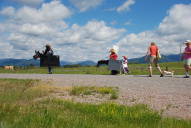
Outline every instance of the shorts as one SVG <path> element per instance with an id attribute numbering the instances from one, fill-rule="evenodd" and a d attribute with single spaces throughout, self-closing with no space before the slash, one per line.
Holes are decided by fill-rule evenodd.
<path id="1" fill-rule="evenodd" d="M 150 56 L 149 58 L 149 62 L 150 64 L 154 64 L 157 65 L 158 64 L 158 60 L 156 56 Z"/>
<path id="2" fill-rule="evenodd" d="M 185 59 L 184 62 L 184 64 L 190 66 L 191 64 L 191 58 L 187 59 Z"/>

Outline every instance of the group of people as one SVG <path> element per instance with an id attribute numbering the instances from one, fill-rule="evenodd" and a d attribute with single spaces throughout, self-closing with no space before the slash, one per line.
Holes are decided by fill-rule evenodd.
<path id="1" fill-rule="evenodd" d="M 159 49 L 155 42 L 151 42 L 150 47 L 149 45 L 147 53 L 145 59 L 149 64 L 148 66 L 149 76 L 150 77 L 152 77 L 153 73 L 152 67 L 154 66 L 152 65 L 156 66 L 156 67 L 160 73 L 160 77 L 164 77 L 164 73 L 169 72 L 167 71 L 162 71 L 159 65 L 159 63 L 158 63 L 161 57 Z M 185 73 L 184 79 L 185 78 L 189 78 L 190 76 L 189 77 L 189 72 L 191 69 L 191 40 L 186 40 L 184 43 L 186 46 L 184 51 L 182 55 L 182 59 L 184 63 Z M 122 64 L 124 72 L 127 73 L 129 72 L 127 63 L 128 65 L 127 57 L 125 56 L 123 56 Z M 114 49 L 112 49 L 111 48 L 110 53 L 109 59 L 116 60 L 117 60 L 118 56 Z"/>
<path id="2" fill-rule="evenodd" d="M 148 64 L 149 77 L 152 77 L 152 67 L 153 65 L 156 66 L 156 67 L 160 73 L 160 77 L 163 77 L 164 75 L 164 71 L 162 71 L 158 63 L 160 58 L 161 58 L 158 46 L 153 42 L 151 42 L 150 47 L 149 45 L 148 50 L 145 59 L 146 60 L 148 61 L 149 65 Z M 189 72 L 191 69 L 191 40 L 186 40 L 184 43 L 186 46 L 184 51 L 182 55 L 182 59 L 184 63 L 185 73 L 184 79 L 185 78 L 189 78 Z M 128 66 L 128 60 L 127 56 L 123 56 L 122 64 L 123 68 L 123 72 L 125 73 L 129 73 Z M 112 48 L 109 52 L 110 52 L 109 59 L 113 60 L 117 60 L 118 58 L 118 56 L 116 50 Z M 46 47 L 45 52 L 44 50 L 43 54 L 49 56 L 53 55 L 53 51 L 50 45 L 47 44 Z M 97 67 L 99 67 L 100 64 L 106 64 L 108 65 L 109 60 L 100 60 L 102 61 L 98 61 Z M 52 74 L 52 70 L 51 66 L 48 66 L 48 71 L 51 75 Z"/>
<path id="3" fill-rule="evenodd" d="M 148 70 L 149 68 L 149 77 L 152 77 L 152 65 L 154 64 L 157 68 L 161 75 L 159 76 L 162 77 L 163 77 L 165 72 L 161 70 L 160 66 L 159 66 L 158 62 L 161 57 L 160 54 L 159 49 L 155 43 L 153 41 L 148 49 L 147 56 L 146 54 L 146 59 L 150 60 L 149 61 L 149 65 Z M 182 59 L 184 63 L 185 73 L 185 74 L 184 78 L 189 78 L 190 76 L 189 77 L 189 72 L 191 69 L 191 40 L 186 40 L 184 43 L 186 47 L 185 48 L 184 52 L 182 54 Z"/>

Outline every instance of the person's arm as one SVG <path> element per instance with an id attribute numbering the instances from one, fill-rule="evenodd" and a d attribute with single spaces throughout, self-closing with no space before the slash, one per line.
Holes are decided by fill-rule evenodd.
<path id="1" fill-rule="evenodd" d="M 191 54 L 191 50 L 189 50 L 185 48 L 183 55 L 184 54 Z"/>
<path id="2" fill-rule="evenodd" d="M 46 55 L 48 50 L 46 49 L 43 53 L 43 55 Z"/>
<path id="3" fill-rule="evenodd" d="M 51 50 L 51 54 L 54 55 L 54 53 L 52 49 Z"/>
<path id="4" fill-rule="evenodd" d="M 191 54 L 191 52 L 184 52 L 184 54 Z"/>
<path id="5" fill-rule="evenodd" d="M 145 56 L 145 62 L 147 60 L 149 55 L 150 55 L 150 47 L 149 47 Z"/>
<path id="6" fill-rule="evenodd" d="M 150 54 L 150 46 L 147 51 L 146 56 L 149 56 Z"/>

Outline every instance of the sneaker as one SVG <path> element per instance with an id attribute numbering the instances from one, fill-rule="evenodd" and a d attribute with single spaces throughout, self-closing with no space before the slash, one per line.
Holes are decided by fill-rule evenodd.
<path id="1" fill-rule="evenodd" d="M 147 76 L 150 77 L 152 77 L 152 75 Z"/>
<path id="2" fill-rule="evenodd" d="M 160 77 L 164 77 L 163 73 L 162 75 L 161 73 Z"/>
<path id="3" fill-rule="evenodd" d="M 190 78 L 190 76 L 184 76 L 184 78 Z"/>

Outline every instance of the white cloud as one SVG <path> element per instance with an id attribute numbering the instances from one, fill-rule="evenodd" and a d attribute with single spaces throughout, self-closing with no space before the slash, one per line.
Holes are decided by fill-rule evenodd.
<path id="1" fill-rule="evenodd" d="M 81 12 L 83 12 L 91 8 L 93 8 L 101 4 L 103 0 L 70 0 L 73 5 L 74 3 L 74 6 L 78 8 Z"/>
<path id="2" fill-rule="evenodd" d="M 0 12 L 1 15 L 9 16 L 13 16 L 15 12 L 15 9 L 12 7 L 9 7 L 5 8 L 1 11 Z"/>
<path id="3" fill-rule="evenodd" d="M 60 55 L 61 53 L 64 59 L 66 58 L 71 59 L 72 59 L 72 61 L 76 60 L 80 61 L 81 60 L 86 60 L 88 59 L 93 60 L 97 60 L 107 56 L 108 53 L 107 48 L 112 46 L 111 44 L 116 40 L 120 38 L 121 34 L 126 30 L 122 29 L 115 29 L 108 26 L 106 24 L 104 21 L 97 21 L 93 20 L 95 21 L 89 21 L 86 25 L 82 26 L 75 24 L 70 28 L 64 32 L 60 32 L 55 39 L 57 49 L 62 48 L 64 48 L 60 50 Z"/>
<path id="4" fill-rule="evenodd" d="M 178 4 L 176 5 L 175 5 L 168 11 L 168 15 L 164 18 L 156 30 L 142 32 L 137 34 L 129 34 L 119 41 L 118 44 L 121 48 L 121 54 L 124 54 L 133 57 L 141 56 L 145 55 L 147 48 L 149 45 L 151 41 L 152 41 L 156 42 L 161 50 L 162 54 L 178 54 L 179 52 L 179 47 L 182 42 L 188 39 L 191 39 L 191 19 L 189 15 L 191 11 L 191 4 L 188 5 Z"/>
<path id="5" fill-rule="evenodd" d="M 174 6 L 173 6 L 169 12 L 168 11 L 168 16 L 164 18 L 162 22 L 159 26 L 159 31 L 166 34 L 181 33 L 190 32 L 191 30 L 191 16 L 190 18 L 191 5 L 187 5 L 179 4 Z"/>
<path id="6" fill-rule="evenodd" d="M 63 40 L 65 42 L 85 44 L 90 44 L 97 43 L 95 44 L 110 42 L 114 40 L 118 39 L 121 34 L 122 33 L 126 30 L 122 29 L 115 29 L 107 26 L 105 22 L 103 21 L 90 21 L 84 26 L 79 26 L 75 24 L 69 29 L 68 30 L 64 32 L 59 35 Z"/>
<path id="7" fill-rule="evenodd" d="M 71 11 L 65 6 L 58 1 L 53 1 L 50 3 L 44 3 L 40 9 L 37 9 L 28 7 L 24 7 L 18 10 L 16 14 L 15 13 L 15 17 L 18 21 L 19 20 L 26 22 L 49 22 L 57 20 L 61 20 L 66 18 L 70 16 L 71 15 Z"/>
<path id="8" fill-rule="evenodd" d="M 35 35 L 45 35 L 53 32 L 53 30 L 49 27 L 47 26 L 49 25 L 41 24 L 32 25 L 30 24 L 24 24 L 21 28 L 21 32 L 28 34 Z"/>
<path id="9" fill-rule="evenodd" d="M 93 60 L 97 60 L 108 54 L 107 48 L 112 46 L 111 44 L 116 40 L 120 38 L 121 34 L 126 30 L 122 29 L 117 29 L 110 27 L 103 21 L 97 21 L 95 20 L 87 22 L 84 26 L 79 26 L 78 24 L 74 24 L 70 27 L 63 21 L 72 14 L 64 5 L 57 1 L 52 2 L 48 3 L 42 5 L 41 8 L 37 9 L 25 6 L 19 9 L 12 9 L 15 10 L 12 16 L 9 17 L 10 13 L 2 13 L 8 16 L 4 23 L 0 23 L 0 28 L 2 28 L 0 32 L 4 38 L 2 42 L 9 42 L 11 50 L 14 54 L 6 52 L 9 57 L 18 58 L 31 58 L 33 54 L 35 49 L 39 50 L 39 49 L 43 50 L 43 46 L 47 43 L 50 43 L 53 47 L 55 54 L 59 54 L 62 60 L 75 61 L 86 60 L 88 59 Z M 6 8 L 0 12 L 5 12 Z"/>
<path id="10" fill-rule="evenodd" d="M 130 6 L 131 6 L 135 4 L 135 0 L 127 0 L 127 1 L 117 8 L 117 12 L 128 11 L 130 10 Z"/>
<path id="11" fill-rule="evenodd" d="M 33 6 L 40 5 L 42 3 L 43 3 L 44 0 L 10 0 L 8 1 L 13 1 L 21 4 Z"/>
<path id="12" fill-rule="evenodd" d="M 111 48 L 115 44 L 120 46 L 119 55 L 127 55 L 131 58 L 134 57 L 143 56 L 146 52 L 146 50 L 150 42 L 153 41 L 157 42 L 162 53 L 179 53 L 179 44 L 183 41 L 190 38 L 191 40 L 191 31 L 190 26 L 191 20 L 188 15 L 191 10 L 191 5 L 185 5 L 179 4 L 174 6 L 168 11 L 168 15 L 161 22 L 157 29 L 143 32 L 137 34 L 133 33 L 124 35 L 125 29 L 119 29 L 111 27 L 105 22 L 103 21 L 92 20 L 87 22 L 85 25 L 81 26 L 77 24 L 74 24 L 70 26 L 66 24 L 64 20 L 71 15 L 71 11 L 64 5 L 57 1 L 52 1 L 52 2 L 44 4 L 38 9 L 33 8 L 25 6 L 25 7 L 19 9 L 11 8 L 11 7 L 1 10 L 1 15 L 7 16 L 4 22 L 0 22 L 0 32 L 1 36 L 0 41 L 1 57 L 22 58 L 31 58 L 33 54 L 35 49 L 39 50 L 40 49 L 42 50 L 44 45 L 47 43 L 51 44 L 56 54 L 60 55 L 61 60 L 73 61 L 88 60 L 92 60 L 105 59 L 105 57 L 108 57 L 108 53 L 107 48 Z"/>

